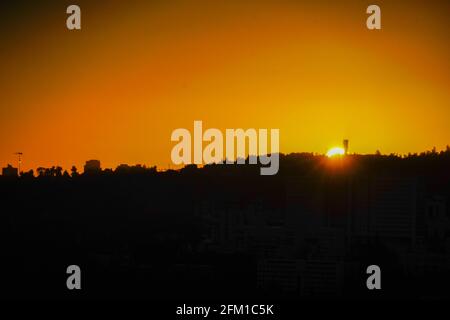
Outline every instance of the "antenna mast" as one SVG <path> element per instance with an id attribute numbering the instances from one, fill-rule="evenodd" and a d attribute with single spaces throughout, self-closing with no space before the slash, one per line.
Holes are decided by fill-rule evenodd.
<path id="1" fill-rule="evenodd" d="M 20 176 L 21 169 L 22 157 L 23 153 L 21 152 L 15 152 L 17 153 L 13 153 L 18 156 L 18 175 Z"/>

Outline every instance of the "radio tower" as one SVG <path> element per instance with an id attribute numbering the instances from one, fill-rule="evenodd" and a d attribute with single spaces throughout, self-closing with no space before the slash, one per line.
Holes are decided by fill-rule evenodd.
<path id="1" fill-rule="evenodd" d="M 349 141 L 348 139 L 344 139 L 343 141 L 344 153 L 346 156 L 348 153 Z"/>
<path id="2" fill-rule="evenodd" d="M 21 152 L 15 152 L 17 153 L 13 153 L 18 156 L 18 175 L 20 176 L 21 169 L 22 157 L 23 153 Z"/>

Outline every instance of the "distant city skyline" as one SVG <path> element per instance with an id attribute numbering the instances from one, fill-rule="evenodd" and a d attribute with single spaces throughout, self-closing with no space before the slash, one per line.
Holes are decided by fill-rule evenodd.
<path id="1" fill-rule="evenodd" d="M 4 175 L 17 176 L 20 172 L 25 173 L 33 172 L 35 176 L 39 174 L 39 169 L 50 169 L 58 170 L 61 174 L 65 171 L 70 174 L 72 172 L 76 169 L 76 173 L 86 173 L 99 172 L 103 170 L 116 170 L 124 167 L 139 167 L 148 169 L 162 171 L 171 170 L 177 170 L 194 165 L 200 168 L 214 163 L 192 164 L 182 164 L 178 165 L 170 164 L 166 166 L 157 166 L 156 164 L 139 162 L 135 163 L 121 163 L 115 166 L 103 166 L 101 159 L 90 159 L 85 161 L 80 165 L 73 164 L 68 167 L 63 167 L 59 165 L 40 166 L 19 171 L 18 166 L 18 162 L 14 163 L 8 163 L 2 166 L 2 174 Z M 331 148 L 327 153 L 305 152 L 294 152 L 286 154 L 280 152 L 279 154 L 283 156 L 300 155 L 311 155 L 315 157 L 322 157 L 329 158 L 350 156 L 394 156 L 400 158 L 429 155 L 434 153 L 437 154 L 448 154 L 450 151 L 450 145 L 447 145 L 445 149 L 439 150 L 434 147 L 430 150 L 425 150 L 421 152 L 404 154 L 394 153 L 384 154 L 378 150 L 372 153 L 362 154 L 351 152 L 343 148 L 337 147 Z M 249 164 L 247 155 L 244 165 L 252 166 L 257 164 Z M 336 149 L 342 149 L 342 152 L 336 152 Z"/>

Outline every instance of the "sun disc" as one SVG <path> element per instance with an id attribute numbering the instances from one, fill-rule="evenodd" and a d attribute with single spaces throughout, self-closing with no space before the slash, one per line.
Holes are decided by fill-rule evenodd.
<path id="1" fill-rule="evenodd" d="M 327 153 L 326 154 L 328 157 L 341 156 L 345 154 L 345 150 L 343 148 L 339 147 L 334 147 L 330 149 L 329 149 Z"/>

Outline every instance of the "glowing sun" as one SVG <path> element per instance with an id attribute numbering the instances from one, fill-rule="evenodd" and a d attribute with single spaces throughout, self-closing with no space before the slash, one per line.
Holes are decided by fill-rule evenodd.
<path id="1" fill-rule="evenodd" d="M 341 156 L 345 154 L 345 150 L 343 148 L 339 147 L 334 147 L 330 149 L 329 149 L 327 153 L 326 154 L 328 157 Z"/>

